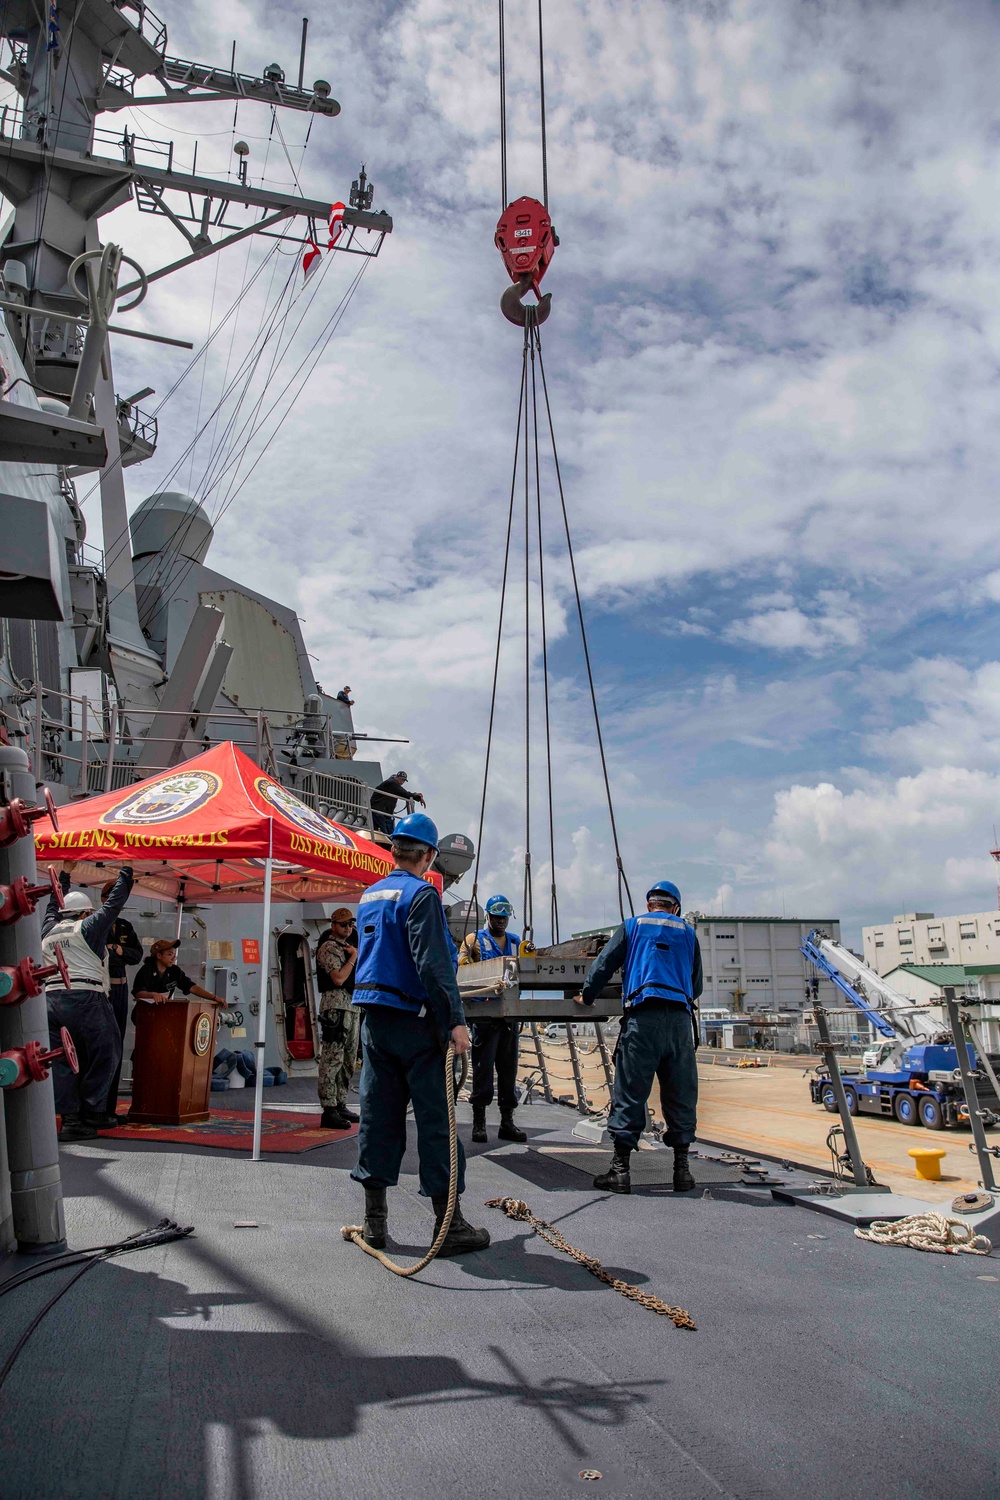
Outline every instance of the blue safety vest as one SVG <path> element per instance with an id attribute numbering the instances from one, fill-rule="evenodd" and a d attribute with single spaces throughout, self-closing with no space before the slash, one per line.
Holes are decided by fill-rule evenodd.
<path id="1" fill-rule="evenodd" d="M 367 889 L 360 899 L 357 912 L 359 943 L 352 1005 L 382 1005 L 420 1014 L 429 1001 L 410 951 L 406 923 L 414 898 L 428 886 L 424 880 L 398 868 L 389 876 Z"/>
<path id="2" fill-rule="evenodd" d="M 681 917 L 655 910 L 626 919 L 626 955 L 623 967 L 623 1008 L 629 1009 L 656 995 L 692 1007 L 692 970 L 696 939 L 694 926 Z"/>
<path id="3" fill-rule="evenodd" d="M 476 934 L 481 962 L 498 957 L 516 955 L 519 947 L 519 936 L 508 931 L 504 935 L 504 944 L 502 948 L 488 928 L 477 930 Z"/>

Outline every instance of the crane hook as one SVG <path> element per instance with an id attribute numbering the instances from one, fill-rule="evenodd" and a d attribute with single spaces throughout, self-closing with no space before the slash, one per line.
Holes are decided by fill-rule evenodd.
<path id="1" fill-rule="evenodd" d="M 530 197 L 522 197 L 508 206 L 498 222 L 495 238 L 513 285 L 507 288 L 501 298 L 501 309 L 507 320 L 523 328 L 531 315 L 537 325 L 548 317 L 551 305 L 551 294 L 542 295 L 538 287 L 559 242 L 545 205 Z M 537 308 L 525 307 L 523 299 L 533 289 L 538 300 Z"/>

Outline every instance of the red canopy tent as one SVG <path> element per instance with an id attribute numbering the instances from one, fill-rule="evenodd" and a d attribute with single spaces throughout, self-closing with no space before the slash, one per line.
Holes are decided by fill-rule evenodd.
<path id="1" fill-rule="evenodd" d="M 272 902 L 358 900 L 364 889 L 390 873 L 394 862 L 385 850 L 321 816 L 258 766 L 233 743 L 225 742 L 171 770 L 121 790 L 60 807 L 58 832 L 49 819 L 40 819 L 33 828 L 39 859 L 74 862 L 73 879 L 83 885 L 103 884 L 111 869 L 131 864 L 139 887 L 151 896 L 190 904 L 263 901 L 253 1160 L 259 1160 L 263 1093 L 263 1055 L 268 995 Z"/>
<path id="2" fill-rule="evenodd" d="M 391 871 L 394 863 L 386 850 L 323 817 L 259 767 L 235 745 L 227 741 L 168 771 L 121 790 L 82 800 L 59 809 L 59 832 L 44 818 L 35 824 L 34 833 L 39 859 L 75 861 L 74 880 L 83 885 L 104 883 L 111 867 L 132 864 L 139 887 L 153 897 L 202 904 L 208 902 L 259 902 L 265 894 L 265 861 L 272 859 L 271 899 L 280 902 L 352 899 Z"/>

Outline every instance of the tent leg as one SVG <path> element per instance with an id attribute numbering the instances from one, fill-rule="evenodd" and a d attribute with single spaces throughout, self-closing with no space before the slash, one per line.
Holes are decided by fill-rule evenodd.
<path id="1" fill-rule="evenodd" d="M 261 948 L 261 963 L 257 1041 L 255 1045 L 255 1091 L 252 1160 L 256 1162 L 260 1160 L 262 1127 L 264 1055 L 269 980 L 272 878 L 272 859 L 270 854 L 266 860 Z"/>

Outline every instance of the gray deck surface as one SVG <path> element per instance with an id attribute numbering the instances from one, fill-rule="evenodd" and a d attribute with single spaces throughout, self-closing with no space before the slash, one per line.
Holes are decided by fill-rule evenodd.
<path id="1" fill-rule="evenodd" d="M 466 1213 L 494 1236 L 488 1253 L 434 1264 L 416 1281 L 400 1281 L 340 1237 L 340 1225 L 360 1220 L 361 1191 L 348 1179 L 354 1141 L 254 1165 L 234 1153 L 96 1141 L 63 1149 L 67 1214 L 73 1246 L 106 1242 L 167 1215 L 197 1227 L 194 1238 L 94 1268 L 53 1310 L 23 1352 L 0 1398 L 4 1500 L 281 1500 L 599 1495 L 687 1500 L 709 1497 L 902 1496 L 981 1500 L 1000 1494 L 995 1407 L 1000 1280 L 997 1259 L 936 1256 L 863 1244 L 836 1220 L 773 1203 L 767 1190 L 713 1188 L 714 1197 L 676 1197 L 660 1186 L 609 1199 L 556 1159 L 494 1141 L 470 1155 Z M 616 1274 L 690 1310 L 700 1331 L 685 1332 L 617 1294 L 482 1201 L 503 1193 L 520 1197 Z M 433 1220 L 411 1174 L 390 1197 L 393 1247 L 404 1259 L 423 1251 Z M 0 1301 L 0 1364 L 26 1322 L 67 1273 L 55 1273 Z M 519 1113 L 535 1140 L 571 1142 L 569 1110 L 536 1105 Z M 593 1484 L 578 1477 L 592 1467 L 604 1476 Z"/>

